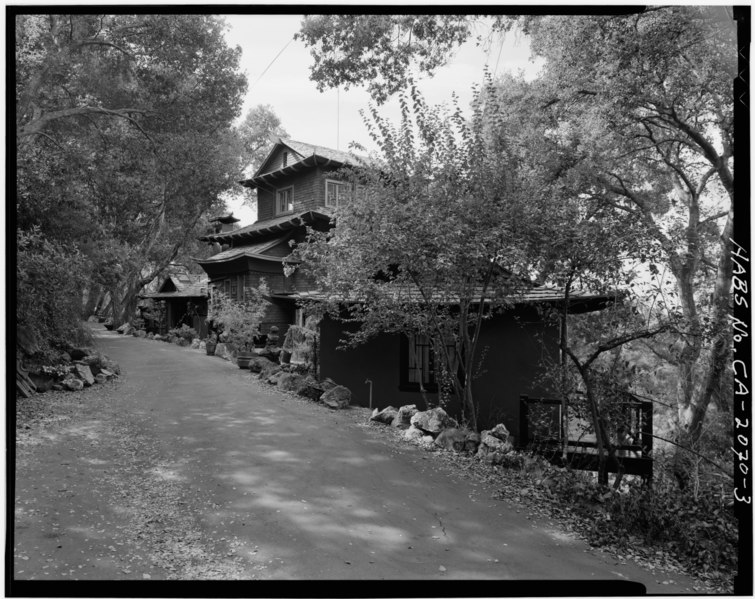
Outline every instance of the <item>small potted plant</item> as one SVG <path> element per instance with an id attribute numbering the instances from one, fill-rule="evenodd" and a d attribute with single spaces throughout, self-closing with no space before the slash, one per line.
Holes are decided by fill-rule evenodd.
<path id="1" fill-rule="evenodd" d="M 208 335 L 205 343 L 206 353 L 208 355 L 214 355 L 217 344 L 217 338 L 214 332 L 213 332 Z"/>
<path id="2" fill-rule="evenodd" d="M 235 300 L 218 291 L 213 295 L 212 306 L 212 320 L 218 327 L 222 327 L 222 333 L 219 339 L 228 344 L 236 353 L 238 367 L 247 369 L 255 355 L 253 350 L 255 337 L 259 334 L 260 324 L 267 308 L 267 301 L 263 298 L 268 293 L 263 281 L 258 289 L 245 288 L 245 301 Z"/>

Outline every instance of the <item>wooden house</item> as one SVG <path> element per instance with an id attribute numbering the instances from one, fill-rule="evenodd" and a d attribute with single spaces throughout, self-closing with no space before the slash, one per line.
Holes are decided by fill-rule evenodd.
<path id="1" fill-rule="evenodd" d="M 201 338 L 208 336 L 206 322 L 208 302 L 208 288 L 209 280 L 206 276 L 181 273 L 168 275 L 158 288 L 157 292 L 144 294 L 141 297 L 151 301 L 152 305 L 151 309 L 144 311 L 145 321 L 154 316 L 157 308 L 157 302 L 164 302 L 165 316 L 161 327 L 151 331 L 165 334 L 168 330 L 185 324 L 195 329 Z M 147 322 L 148 331 L 156 328 Z"/>
<path id="2" fill-rule="evenodd" d="M 264 277 L 269 287 L 271 305 L 262 333 L 277 324 L 282 339 L 289 324 L 303 323 L 303 314 L 297 302 L 325 297 L 298 269 L 291 277 L 284 276 L 283 263 L 293 244 L 303 240 L 307 226 L 320 230 L 330 227 L 330 211 L 347 197 L 344 185 L 333 178 L 333 172 L 346 165 L 359 165 L 363 160 L 348 153 L 280 138 L 255 174 L 241 184 L 258 192 L 258 220 L 250 226 L 206 235 L 200 239 L 225 249 L 209 258 L 197 261 L 207 273 L 212 285 L 237 298 L 243 297 L 245 287 L 254 286 Z M 557 327 L 543 322 L 536 308 L 538 304 L 559 301 L 562 297 L 558 290 L 533 287 L 512 310 L 486 322 L 479 345 L 488 348 L 479 378 L 475 382 L 475 393 L 480 402 L 479 421 L 482 426 L 503 422 L 515 437 L 518 433 L 519 394 L 539 395 L 547 392 L 536 384 L 543 358 L 558 359 Z M 437 402 L 438 392 L 432 355 L 427 340 L 404 335 L 383 335 L 349 351 L 337 350 L 347 325 L 326 317 L 320 324 L 319 365 L 321 379 L 330 378 L 350 388 L 353 403 L 364 406 L 381 407 L 414 404 L 424 410 L 425 400 Z M 606 297 L 575 294 L 570 309 L 583 311 L 598 309 L 608 301 Z M 452 412 L 459 407 L 450 405 L 448 409 Z"/>

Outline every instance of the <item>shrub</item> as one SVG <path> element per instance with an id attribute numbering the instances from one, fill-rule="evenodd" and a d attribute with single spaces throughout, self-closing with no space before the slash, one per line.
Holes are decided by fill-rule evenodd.
<path id="1" fill-rule="evenodd" d="M 176 327 L 169 330 L 168 335 L 170 337 L 178 337 L 189 342 L 191 342 L 194 338 L 198 337 L 197 331 L 193 328 L 184 324 L 180 327 Z"/>
<path id="2" fill-rule="evenodd" d="M 218 290 L 213 291 L 211 302 L 208 313 L 208 318 L 220 330 L 219 341 L 226 343 L 238 350 L 250 350 L 254 344 L 254 338 L 258 333 L 268 305 L 265 297 L 269 292 L 263 280 L 258 288 L 245 288 L 245 301 L 234 300 Z"/>
<path id="3" fill-rule="evenodd" d="M 29 231 L 17 230 L 16 299 L 16 325 L 18 329 L 25 329 L 35 340 L 41 353 L 54 359 L 55 350 L 91 342 L 91 337 L 81 323 L 82 310 L 81 290 L 85 285 L 87 262 L 77 249 L 71 249 L 47 238 L 35 227 Z"/>

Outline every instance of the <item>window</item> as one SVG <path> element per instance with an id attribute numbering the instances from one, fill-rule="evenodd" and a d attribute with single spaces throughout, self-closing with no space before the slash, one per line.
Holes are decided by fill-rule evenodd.
<path id="1" fill-rule="evenodd" d="M 408 348 L 407 383 L 423 384 L 421 386 L 435 385 L 435 370 L 434 357 L 429 338 L 424 335 L 419 336 L 411 335 L 409 339 Z"/>
<path id="2" fill-rule="evenodd" d="M 282 189 L 277 191 L 276 200 L 276 214 L 282 214 L 293 211 L 293 186 L 288 188 Z"/>
<path id="3" fill-rule="evenodd" d="M 436 360 L 443 360 L 442 356 L 436 355 L 429 337 L 425 335 L 406 334 L 400 336 L 400 390 L 438 392 L 438 381 L 436 377 Z M 452 357 L 455 352 L 455 346 L 451 344 L 447 347 Z M 452 370 L 458 366 L 455 359 Z"/>
<path id="4" fill-rule="evenodd" d="M 349 191 L 348 184 L 330 180 L 326 180 L 326 197 L 325 204 L 326 206 L 335 208 L 345 204 L 349 198 Z"/>
<path id="5" fill-rule="evenodd" d="M 288 164 L 288 152 L 283 152 L 282 155 L 282 167 L 286 167 Z"/>
<path id="6" fill-rule="evenodd" d="M 424 335 L 417 335 L 410 334 L 401 336 L 400 357 L 401 361 L 400 378 L 400 388 L 409 391 L 418 391 L 423 390 L 432 392 L 437 391 L 437 382 L 435 376 L 435 356 L 428 337 Z"/>

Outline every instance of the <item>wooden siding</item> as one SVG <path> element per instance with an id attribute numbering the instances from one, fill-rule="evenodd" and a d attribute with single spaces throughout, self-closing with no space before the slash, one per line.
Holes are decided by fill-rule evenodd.
<path id="1" fill-rule="evenodd" d="M 542 371 L 541 362 L 549 354 L 551 360 L 557 357 L 557 328 L 545 326 L 532 309 L 518 309 L 485 322 L 481 332 L 480 347 L 485 349 L 485 359 L 479 377 L 475 379 L 473 391 L 478 405 L 480 426 L 488 429 L 501 421 L 516 438 L 519 434 L 519 396 L 523 393 L 546 395 L 550 390 L 536 383 Z M 336 349 L 346 330 L 356 330 L 354 325 L 339 323 L 326 318 L 321 322 L 320 373 L 322 378 L 328 377 L 352 390 L 352 404 L 367 407 L 369 400 L 369 386 L 363 382 L 368 378 L 373 381 L 373 408 L 414 404 L 420 409 L 426 409 L 423 394 L 413 391 L 405 391 L 400 388 L 400 339 L 398 335 L 379 335 L 362 345 L 343 351 Z M 458 403 L 453 401 L 444 407 L 455 418 L 460 412 Z M 426 393 L 427 401 L 438 404 L 438 393 Z"/>
<path id="2" fill-rule="evenodd" d="M 258 193 L 257 208 L 258 212 L 257 217 L 258 222 L 272 219 L 277 217 L 275 210 L 276 195 L 277 190 L 293 186 L 294 190 L 293 197 L 294 213 L 309 210 L 314 210 L 325 207 L 325 193 L 326 179 L 333 177 L 334 169 L 324 169 L 317 167 L 282 178 L 275 182 L 275 189 L 259 188 Z"/>

